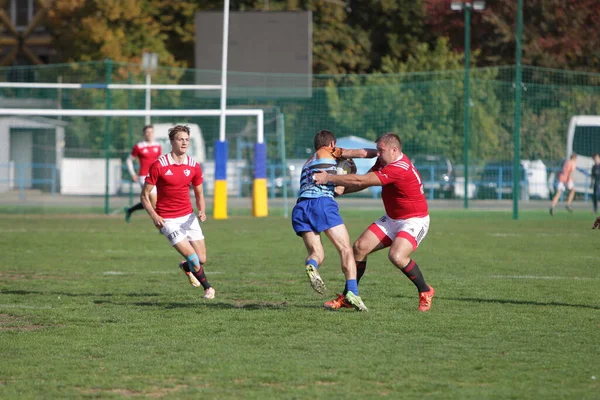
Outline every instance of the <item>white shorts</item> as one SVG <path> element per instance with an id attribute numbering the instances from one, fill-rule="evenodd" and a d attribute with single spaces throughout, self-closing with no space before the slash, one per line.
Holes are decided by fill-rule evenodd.
<path id="1" fill-rule="evenodd" d="M 145 181 L 147 177 L 148 176 L 140 176 L 142 175 L 138 176 L 138 181 L 142 190 L 144 187 Z M 157 190 L 155 185 L 151 192 L 151 194 L 157 194 Z"/>
<path id="2" fill-rule="evenodd" d="M 574 187 L 574 182 L 572 181 L 568 181 L 566 184 L 566 186 L 564 182 L 558 182 L 557 189 L 557 190 L 565 192 L 565 189 L 572 190 Z"/>
<path id="3" fill-rule="evenodd" d="M 385 247 L 389 247 L 394 239 L 397 237 L 401 237 L 407 239 L 412 245 L 414 250 L 416 249 L 427 234 L 429 229 L 430 220 L 429 216 L 418 218 L 399 219 L 395 220 L 386 215 L 385 215 L 370 225 L 368 229 L 377 236 Z"/>
<path id="4" fill-rule="evenodd" d="M 186 216 L 175 218 L 168 218 L 164 219 L 165 223 L 163 227 L 160 231 L 167 239 L 172 246 L 184 240 L 195 241 L 204 240 L 204 236 L 196 215 L 192 213 Z"/>

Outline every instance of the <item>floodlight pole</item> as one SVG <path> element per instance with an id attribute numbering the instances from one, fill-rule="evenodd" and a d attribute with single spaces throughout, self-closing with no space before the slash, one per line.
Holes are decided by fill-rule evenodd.
<path id="1" fill-rule="evenodd" d="M 466 1 L 462 2 L 456 1 L 451 1 L 451 10 L 464 11 L 464 23 L 465 27 L 464 44 L 465 49 L 464 52 L 464 119 L 463 123 L 464 133 L 464 147 L 463 151 L 464 155 L 464 208 L 467 209 L 469 204 L 468 196 L 469 192 L 469 149 L 470 119 L 469 115 L 470 103 L 470 37 L 471 15 L 472 10 L 480 11 L 485 8 L 485 1 Z"/>
<path id="2" fill-rule="evenodd" d="M 522 53 L 521 47 L 523 24 L 523 0 L 518 0 L 517 5 L 517 21 L 516 44 L 516 76 L 515 99 L 514 132 L 514 147 L 513 170 L 513 219 L 518 221 L 518 203 L 520 187 L 520 181 L 522 178 L 520 172 L 520 149 L 521 145 L 520 140 L 521 108 L 522 73 L 521 59 Z"/>
<path id="3" fill-rule="evenodd" d="M 142 66 L 145 70 L 146 75 L 145 76 L 146 93 L 145 100 L 145 108 L 148 112 L 151 109 L 151 76 L 154 71 L 157 67 L 158 63 L 158 56 L 156 53 L 152 53 L 144 52 L 142 56 Z M 150 125 L 150 115 L 151 114 L 147 113 L 145 117 L 145 125 Z"/>
<path id="4" fill-rule="evenodd" d="M 468 199 L 469 171 L 469 144 L 470 122 L 469 116 L 470 100 L 470 35 L 471 13 L 471 3 L 464 3 L 464 15 L 465 33 L 464 40 L 465 44 L 464 61 L 464 138 L 464 202 L 464 208 L 467 209 L 469 201 Z"/>

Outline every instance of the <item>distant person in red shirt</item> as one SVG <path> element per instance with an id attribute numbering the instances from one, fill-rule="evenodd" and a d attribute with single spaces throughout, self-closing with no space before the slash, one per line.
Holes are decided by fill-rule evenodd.
<path id="1" fill-rule="evenodd" d="M 144 187 L 144 183 L 152 163 L 158 159 L 162 153 L 162 149 L 159 143 L 154 141 L 154 129 L 152 125 L 148 125 L 143 128 L 144 141 L 139 142 L 134 145 L 131 152 L 126 161 L 128 169 L 133 181 L 139 183 L 142 189 Z M 137 210 L 142 210 L 143 206 L 141 202 L 131 207 L 125 207 L 125 218 L 126 222 L 130 222 L 131 214 Z M 133 164 L 133 160 L 137 158 L 139 161 L 139 168 L 137 174 L 136 173 Z M 151 200 L 153 207 L 156 203 L 156 189 L 151 194 Z"/>
<path id="2" fill-rule="evenodd" d="M 572 153 L 569 160 L 564 162 L 562 170 L 558 176 L 558 183 L 557 190 L 553 198 L 549 212 L 553 217 L 555 207 L 559 200 L 561 195 L 565 190 L 569 190 L 566 206 L 567 211 L 572 212 L 571 205 L 575 195 L 575 188 L 572 176 L 573 172 L 577 169 L 576 164 L 577 154 Z"/>
<path id="3" fill-rule="evenodd" d="M 206 261 L 206 249 L 203 232 L 198 221 L 204 222 L 207 218 L 203 188 L 203 177 L 201 168 L 198 162 L 185 154 L 190 144 L 190 132 L 188 126 L 178 125 L 168 130 L 172 151 L 162 156 L 151 165 L 141 196 L 141 202 L 156 226 L 169 242 L 185 259 L 179 266 L 185 273 L 193 287 L 204 287 L 204 298 L 212 300 L 215 296 L 215 290 L 206 279 L 203 265 Z M 190 185 L 194 190 L 197 215 L 193 210 L 190 197 Z M 157 200 L 154 208 L 151 199 L 151 192 L 157 188 Z"/>
<path id="4" fill-rule="evenodd" d="M 366 269 L 367 257 L 370 253 L 389 247 L 389 260 L 406 275 L 417 288 L 420 300 L 418 310 L 424 312 L 430 309 L 435 290 L 425 282 L 419 267 L 410 256 L 417 248 L 428 232 L 430 220 L 421 178 L 418 172 L 406 155 L 402 153 L 402 142 L 398 135 L 387 132 L 376 140 L 379 157 L 369 172 L 363 175 L 331 175 L 321 170 L 313 175 L 316 184 L 325 184 L 329 183 L 346 188 L 345 193 L 357 192 L 371 186 L 382 186 L 382 199 L 386 214 L 370 225 L 354 243 L 353 248 L 357 266 L 357 281 L 359 282 Z M 348 307 L 342 294 L 337 298 L 324 304 L 325 308 L 337 309 L 343 307 Z"/>

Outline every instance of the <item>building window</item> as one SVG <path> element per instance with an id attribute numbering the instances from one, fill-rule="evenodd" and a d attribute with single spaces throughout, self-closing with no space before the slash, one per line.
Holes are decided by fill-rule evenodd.
<path id="1" fill-rule="evenodd" d="M 34 15 L 35 0 L 10 0 L 10 13 L 11 21 L 17 30 L 18 31 L 24 31 L 32 20 Z"/>

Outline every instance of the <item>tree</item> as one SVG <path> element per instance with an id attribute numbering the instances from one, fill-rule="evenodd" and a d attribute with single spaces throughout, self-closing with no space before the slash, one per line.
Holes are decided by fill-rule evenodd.
<path id="1" fill-rule="evenodd" d="M 596 70 L 600 57 L 600 35 L 590 33 L 590 26 L 596 26 L 600 16 L 600 3 L 596 0 L 529 0 L 524 2 L 524 30 L 522 39 L 523 63 L 536 66 L 566 69 Z M 486 11 L 472 13 L 472 47 L 481 51 L 480 66 L 495 65 L 513 65 L 515 60 L 517 2 L 513 0 L 487 1 Z M 427 25 L 435 34 L 449 37 L 453 49 L 460 50 L 464 47 L 464 22 L 463 14 L 450 10 L 451 0 L 424 0 L 427 13 Z"/>
<path id="2" fill-rule="evenodd" d="M 158 53 L 161 65 L 174 66 L 182 66 L 167 49 L 165 43 L 167 36 L 162 32 L 160 22 L 152 16 L 155 9 L 147 2 L 136 0 L 56 0 L 53 7 L 48 13 L 48 24 L 55 39 L 56 47 L 60 49 L 60 55 L 63 62 L 102 60 L 108 58 L 118 61 L 140 63 L 143 51 Z"/>
<path id="3" fill-rule="evenodd" d="M 313 11 L 313 74 L 330 74 L 363 73 L 371 67 L 368 56 L 370 49 L 370 44 L 367 33 L 361 27 L 353 26 L 348 21 L 347 9 L 339 5 L 321 0 L 312 2 L 308 5 L 308 9 Z"/>

